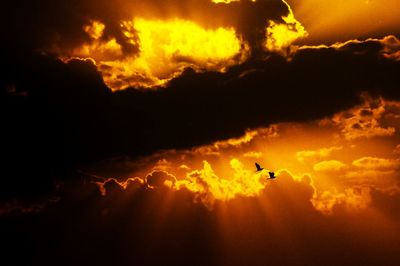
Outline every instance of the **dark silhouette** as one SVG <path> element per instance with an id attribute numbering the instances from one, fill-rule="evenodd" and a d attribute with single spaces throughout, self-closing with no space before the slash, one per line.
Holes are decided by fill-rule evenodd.
<path id="1" fill-rule="evenodd" d="M 269 172 L 269 175 L 270 179 L 275 179 L 276 177 L 274 172 Z"/>
<path id="2" fill-rule="evenodd" d="M 256 172 L 260 172 L 261 171 L 265 169 L 263 168 L 257 163 L 255 163 L 256 168 L 257 168 Z M 274 172 L 268 172 L 269 176 L 269 179 L 275 179 L 276 177 Z"/>
<path id="3" fill-rule="evenodd" d="M 256 172 L 260 172 L 261 171 L 265 169 L 263 168 L 257 163 L 255 163 L 256 168 L 257 168 Z"/>

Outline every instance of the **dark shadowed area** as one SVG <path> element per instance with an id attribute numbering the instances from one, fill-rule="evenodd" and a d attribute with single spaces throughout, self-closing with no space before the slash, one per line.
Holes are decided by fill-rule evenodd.
<path id="1" fill-rule="evenodd" d="M 371 186 L 368 211 L 348 212 L 345 203 L 335 205 L 333 213 L 328 215 L 318 212 L 311 202 L 314 193 L 311 179 L 296 181 L 287 171 L 271 182 L 257 197 L 237 197 L 228 201 L 216 201 L 215 206 L 208 208 L 188 189 L 172 190 L 163 185 L 169 177 L 157 172 L 144 185 L 132 182 L 124 189 L 114 181 L 105 182 L 107 193 L 103 195 L 90 176 L 81 170 L 104 164 L 104 172 L 117 174 L 122 168 L 108 166 L 106 162 L 123 158 L 130 163 L 164 150 L 182 150 L 242 136 L 248 130 L 288 122 L 302 123 L 326 118 L 360 104 L 365 92 L 372 98 L 400 101 L 400 42 L 397 36 L 325 46 L 293 47 L 292 52 L 285 56 L 263 49 L 267 20 L 283 23 L 283 17 L 291 13 L 286 3 L 280 0 L 239 1 L 228 4 L 215 4 L 208 0 L 96 1 L 32 1 L 14 0 L 3 3 L 0 19 L 2 40 L 0 47 L 0 151 L 2 160 L 0 178 L 0 234 L 2 242 L 0 265 L 400 265 L 398 253 L 400 249 L 399 183 L 393 185 L 393 194 Z M 115 38 L 125 54 L 139 55 L 140 47 L 131 43 L 121 31 L 120 22 L 138 16 L 159 19 L 177 17 L 197 22 L 206 28 L 233 27 L 252 46 L 252 53 L 246 61 L 232 66 L 221 72 L 199 72 L 189 67 L 163 87 L 147 88 L 130 88 L 114 92 L 106 84 L 93 59 L 74 58 L 68 61 L 59 59 L 61 50 L 72 49 L 89 40 L 83 28 L 94 19 L 106 25 L 103 39 Z M 364 117 L 372 117 L 371 111 L 365 110 Z M 396 175 L 397 165 L 389 167 Z M 397 157 L 388 162 L 398 163 Z"/>
<path id="2" fill-rule="evenodd" d="M 193 203 L 193 195 L 187 191 L 173 192 L 166 189 L 146 190 L 134 185 L 129 186 L 126 191 L 122 191 L 116 184 L 108 184 L 109 193 L 105 197 L 101 196 L 93 184 L 73 184 L 74 193 L 63 194 L 60 202 L 47 208 L 46 212 L 26 214 L 24 220 L 18 215 L 2 217 L 3 241 L 7 241 L 3 258 L 12 263 L 8 265 L 83 265 L 87 264 L 106 265 L 112 264 L 125 265 L 157 265 L 161 264 L 188 265 L 256 265 L 274 264 L 295 265 L 352 265 L 356 264 L 373 265 L 397 265 L 400 233 L 398 225 L 394 223 L 400 217 L 396 214 L 387 210 L 392 220 L 391 224 L 384 223 L 380 216 L 368 215 L 364 213 L 350 214 L 339 206 L 334 215 L 325 216 L 314 209 L 309 201 L 312 191 L 307 182 L 301 183 L 294 182 L 289 175 L 282 175 L 279 182 L 275 182 L 258 198 L 238 198 L 228 203 L 218 203 L 211 212 L 201 204 Z M 391 201 L 398 201 L 393 206 L 399 208 L 398 199 L 382 197 L 381 193 L 375 192 L 374 197 L 380 198 L 378 203 L 386 205 Z M 17 249 L 24 254 L 14 254 Z"/>
<path id="3" fill-rule="evenodd" d="M 124 156 L 134 157 L 148 155 L 161 149 L 186 148 L 241 135 L 247 129 L 284 121 L 304 121 L 322 118 L 352 106 L 360 101 L 360 94 L 365 91 L 369 93 L 395 99 L 399 98 L 398 81 L 399 62 L 379 56 L 382 43 L 370 41 L 365 43 L 349 44 L 340 50 L 329 48 L 300 50 L 290 63 L 278 55 L 271 55 L 266 61 L 250 61 L 232 68 L 226 73 L 196 73 L 189 68 L 165 88 L 157 90 L 144 90 L 130 89 L 113 93 L 105 86 L 100 75 L 91 61 L 74 60 L 68 63 L 43 55 L 33 55 L 5 56 L 3 60 L 2 97 L 3 128 L 7 129 L 3 137 L 5 168 L 10 178 L 5 178 L 2 195 L 35 194 L 37 190 L 31 188 L 39 183 L 39 189 L 49 188 L 54 180 L 63 179 L 82 165 L 111 157 Z M 39 180 L 31 177 L 41 176 Z"/>

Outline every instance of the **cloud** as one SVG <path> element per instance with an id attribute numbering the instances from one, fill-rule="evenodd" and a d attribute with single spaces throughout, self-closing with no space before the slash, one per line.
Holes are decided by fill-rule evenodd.
<path id="1" fill-rule="evenodd" d="M 139 1 L 106 1 L 54 2 L 46 1 L 6 1 L 0 21 L 4 38 L 0 55 L 0 100 L 2 123 L 2 183 L 0 187 L 1 237 L 5 244 L 3 260 L 23 265 L 53 265 L 58 262 L 70 265 L 111 265 L 118 261 L 131 265 L 162 264 L 185 265 L 226 265 L 268 263 L 282 265 L 301 263 L 306 265 L 325 264 L 339 265 L 370 264 L 398 265 L 399 221 L 399 179 L 398 154 L 392 152 L 400 142 L 399 127 L 400 112 L 398 40 L 395 36 L 323 46 L 290 48 L 290 57 L 264 52 L 266 23 L 271 20 L 280 25 L 288 14 L 288 7 L 281 1 L 245 1 L 215 4 L 210 1 Z M 120 21 L 131 21 L 137 13 L 152 22 L 155 18 L 165 21 L 173 17 L 195 22 L 205 29 L 214 30 L 218 27 L 232 28 L 253 46 L 252 54 L 247 60 L 218 72 L 187 68 L 163 88 L 156 90 L 131 89 L 114 92 L 106 85 L 100 69 L 92 59 L 58 60 L 58 54 L 90 44 L 117 48 L 103 50 L 98 57 L 113 60 L 122 56 L 137 56 L 140 50 L 135 41 L 139 34 L 133 30 L 128 37 L 121 30 Z M 321 166 L 340 165 L 337 171 L 314 171 L 314 165 Z M 43 206 L 35 205 L 54 194 L 61 200 Z M 262 173 L 255 173 L 254 158 L 266 169 Z M 269 181 L 267 171 L 274 171 L 278 179 Z M 181 54 L 173 60 L 193 63 Z M 371 96 L 359 97 L 364 90 Z M 16 250 L 25 256 L 15 256 Z"/>
<path id="2" fill-rule="evenodd" d="M 189 5 L 188 8 L 194 10 L 198 8 L 215 9 L 223 18 L 228 15 L 230 19 L 222 20 L 220 25 L 216 24 L 211 27 L 204 27 L 205 23 L 185 16 L 158 17 L 153 14 L 149 17 L 139 14 L 130 19 L 122 20 L 120 24 L 122 34 L 131 46 L 136 46 L 137 53 L 129 55 L 124 53 L 124 48 L 115 37 L 102 38 L 107 26 L 99 21 L 92 21 L 82 29 L 93 39 L 70 51 L 61 51 L 61 56 L 64 60 L 73 57 L 93 58 L 102 74 L 106 84 L 113 90 L 120 90 L 129 87 L 149 88 L 162 87 L 172 79 L 182 74 L 184 69 L 190 67 L 198 72 L 209 71 L 223 72 L 233 65 L 239 65 L 250 58 L 260 58 L 265 55 L 267 51 L 279 53 L 285 56 L 289 54 L 290 46 L 297 40 L 308 35 L 300 22 L 296 20 L 290 7 L 284 0 L 280 3 L 287 8 L 280 18 L 266 12 L 268 8 L 278 8 L 271 5 L 273 1 L 238 1 L 227 5 L 214 5 L 209 2 L 205 3 L 200 7 Z M 262 11 L 265 18 L 252 21 L 244 15 L 245 21 L 241 21 L 241 14 L 247 9 L 258 17 L 258 12 Z M 236 13 L 235 6 L 241 7 L 240 13 Z M 244 24 L 253 24 L 244 28 Z M 232 21 L 226 25 L 225 21 Z M 276 5 L 280 2 L 276 0 Z"/>
<path id="3" fill-rule="evenodd" d="M 400 154 L 400 144 L 398 145 L 397 145 L 393 152 L 396 154 Z"/>
<path id="4" fill-rule="evenodd" d="M 32 216 L 12 217 L 0 220 L 2 238 L 8 245 L 4 247 L 4 259 L 14 257 L 13 261 L 19 264 L 39 262 L 43 265 L 49 265 L 61 259 L 69 264 L 92 263 L 100 265 L 111 264 L 117 260 L 129 264 L 157 264 L 161 259 L 163 263 L 174 264 L 186 264 L 194 261 L 203 264 L 211 264 L 217 261 L 222 264 L 233 265 L 242 260 L 252 264 L 264 263 L 268 253 L 268 262 L 289 264 L 295 260 L 297 264 L 318 265 L 322 258 L 333 264 L 350 265 L 355 261 L 366 264 L 373 262 L 395 265 L 398 261 L 397 246 L 400 233 L 398 222 L 398 194 L 391 195 L 375 190 L 370 190 L 371 205 L 356 212 L 337 207 L 335 212 L 325 216 L 315 210 L 310 200 L 314 193 L 307 177 L 301 182 L 295 181 L 288 172 L 282 172 L 278 182 L 271 182 L 257 198 L 236 198 L 228 202 L 219 202 L 211 212 L 201 204 L 193 202 L 193 195 L 184 190 L 172 192 L 166 189 L 150 189 L 140 188 L 128 191 L 118 190 L 101 197 L 96 188 L 91 182 L 70 187 L 61 201 L 55 206 Z M 346 197 L 354 197 L 356 201 L 364 192 L 347 192 Z M 24 256 L 14 256 L 12 252 L 17 246 Z M 40 252 L 35 249 L 50 251 L 45 253 Z M 145 254 L 157 254 L 157 256 L 149 256 Z"/>
<path id="5" fill-rule="evenodd" d="M 13 21 L 12 27 L 3 27 L 7 37 L 6 51 L 18 54 L 15 44 L 24 43 L 24 50 L 56 55 L 63 59 L 77 57 L 94 59 L 108 86 L 115 90 L 131 87 L 153 87 L 162 85 L 183 72 L 183 68 L 190 67 L 199 71 L 224 71 L 229 66 L 243 62 L 249 56 L 249 45 L 254 55 L 264 51 L 265 33 L 268 21 L 281 25 L 292 23 L 299 25 L 286 2 L 280 0 L 266 1 L 237 1 L 226 4 L 216 4 L 209 0 L 162 1 L 154 0 L 145 2 L 120 0 L 111 4 L 106 1 L 93 2 L 89 0 L 82 1 L 78 4 L 71 6 L 68 1 L 60 2 L 56 9 L 48 0 L 43 0 L 37 5 L 24 1 L 20 4 L 9 2 L 4 6 L 5 14 L 0 25 L 8 25 L 7 21 Z M 25 32 L 30 32 L 33 38 L 25 38 Z M 287 29 L 286 32 L 296 32 L 295 30 Z M 60 22 L 56 18 L 63 18 Z M 287 22 L 282 18 L 288 18 Z"/>
<path id="6" fill-rule="evenodd" d="M 137 45 L 140 51 L 136 54 L 130 55 L 124 54 L 122 46 L 113 38 L 104 40 L 99 37 L 95 38 L 90 42 L 70 51 L 66 51 L 61 54 L 64 61 L 72 57 L 93 58 L 96 62 L 98 68 L 102 73 L 105 82 L 111 89 L 116 90 L 124 89 L 128 87 L 142 87 L 146 88 L 163 86 L 173 78 L 180 75 L 186 67 L 191 67 L 197 71 L 223 71 L 229 66 L 240 63 L 247 59 L 249 53 L 248 44 L 242 41 L 234 29 L 221 27 L 210 29 L 204 28 L 192 21 L 175 18 L 164 20 L 153 19 L 153 20 L 138 17 L 131 20 L 121 22 L 121 30 L 130 42 Z M 95 22 L 101 28 L 105 27 L 103 23 Z M 84 27 L 89 29 L 93 28 L 93 23 Z M 89 30 L 88 35 L 93 34 Z"/>
<path id="7" fill-rule="evenodd" d="M 8 217 L 33 214 L 42 212 L 43 211 L 50 206 L 54 206 L 59 202 L 60 198 L 58 197 L 53 197 L 48 199 L 36 202 L 28 201 L 22 201 L 17 199 L 6 201 L 0 201 L 0 217 Z"/>
<path id="8" fill-rule="evenodd" d="M 344 209 L 349 212 L 359 212 L 367 209 L 371 203 L 371 199 L 370 188 L 366 187 L 355 187 L 346 189 L 342 192 L 326 190 L 321 193 L 313 198 L 312 202 L 315 208 L 319 211 L 327 215 L 331 215 L 340 208 Z"/>
<path id="9" fill-rule="evenodd" d="M 243 156 L 245 157 L 257 159 L 261 158 L 263 155 L 263 153 L 261 152 L 257 152 L 252 151 L 245 153 Z"/>
<path id="10" fill-rule="evenodd" d="M 396 126 L 389 126 L 385 127 L 380 125 L 384 124 L 382 122 L 385 118 L 387 110 L 391 104 L 389 103 L 386 105 L 384 102 L 383 104 L 371 102 L 362 109 L 356 109 L 352 111 L 346 113 L 342 113 L 337 116 L 333 118 L 333 122 L 339 124 L 342 128 L 342 132 L 347 139 L 353 139 L 365 137 L 368 138 L 376 136 L 388 136 L 393 135 L 396 131 Z"/>
<path id="11" fill-rule="evenodd" d="M 337 114 L 330 118 L 304 122 L 278 123 L 266 128 L 255 128 L 240 136 L 190 148 L 165 150 L 136 159 L 119 157 L 87 166 L 86 171 L 78 173 L 61 187 L 61 199 L 35 213 L 23 214 L 17 211 L 0 217 L 3 240 L 7 242 L 6 253 L 17 247 L 26 255 L 13 259 L 20 264 L 39 261 L 45 265 L 65 257 L 65 262 L 72 264 L 89 263 L 112 264 L 117 258 L 129 264 L 156 264 L 161 256 L 163 263 L 187 264 L 194 260 L 202 264 L 211 264 L 216 261 L 233 266 L 239 259 L 250 263 L 265 262 L 265 253 L 272 252 L 268 262 L 290 264 L 293 260 L 309 265 L 319 265 L 320 256 L 334 264 L 351 265 L 356 261 L 366 264 L 373 262 L 396 265 L 398 261 L 398 241 L 400 234 L 398 209 L 400 192 L 398 174 L 397 155 L 392 152 L 400 141 L 399 134 L 366 138 L 348 139 L 342 133 L 340 124 L 328 122 Z M 386 108 L 387 101 L 364 98 L 386 109 L 385 116 L 391 119 L 378 119 L 379 123 L 394 122 L 397 108 Z M 267 170 L 255 173 L 254 160 L 243 154 L 259 151 L 264 155 L 256 160 Z M 336 171 L 314 171 L 315 162 L 327 165 L 347 165 Z M 300 151 L 314 151 L 313 155 L 323 156 L 323 162 L 316 158 L 298 161 Z M 343 112 L 359 112 L 365 109 L 366 102 Z M 277 180 L 266 180 L 268 169 L 276 172 Z M 212 147 L 213 153 L 198 152 L 203 147 Z M 51 252 L 45 254 L 32 250 L 32 246 Z M 377 180 L 366 174 L 372 170 L 377 173 Z M 160 254 L 157 257 L 142 254 Z"/>
<path id="12" fill-rule="evenodd" d="M 319 172 L 335 172 L 343 170 L 346 166 L 344 163 L 336 160 L 331 160 L 329 161 L 322 161 L 318 163 L 313 166 L 314 171 Z"/>
<path id="13" fill-rule="evenodd" d="M 317 0 L 304 0 L 302 1 L 288 0 L 297 17 L 307 29 L 310 34 L 307 41 L 319 44 L 322 43 L 332 43 L 351 39 L 368 37 L 373 36 L 382 36 L 390 34 L 398 34 L 398 28 L 400 21 L 397 13 L 398 3 L 396 0 L 369 1 L 361 0 L 350 0 L 345 3 L 340 3 L 336 1 L 326 2 L 322 4 Z M 379 21 L 379 23 L 374 22 Z"/>
<path id="14" fill-rule="evenodd" d="M 350 127 L 350 121 L 363 120 L 362 126 L 371 134 L 378 130 L 384 138 L 394 132 L 398 107 L 389 100 L 399 98 L 397 83 L 398 61 L 382 56 L 382 42 L 371 40 L 367 42 L 352 42 L 344 45 L 345 49 L 323 48 L 308 48 L 298 50 L 290 61 L 280 55 L 272 55 L 264 60 L 252 60 L 231 68 L 224 73 L 206 72 L 200 74 L 187 68 L 182 75 L 172 80 L 168 86 L 158 91 L 127 90 L 114 93 L 105 85 L 100 72 L 91 60 L 74 59 L 64 63 L 47 54 L 38 54 L 25 51 L 4 53 L 1 61 L 4 66 L 1 79 L 2 103 L 4 110 L 7 132 L 4 151 L 9 185 L 4 186 L 4 195 L 18 194 L 23 186 L 23 194 L 32 194 L 35 190 L 30 189 L 37 182 L 28 177 L 34 172 L 42 177 L 40 188 L 52 188 L 54 179 L 65 179 L 64 169 L 74 169 L 90 163 L 116 156 L 145 156 L 161 150 L 178 149 L 188 149 L 201 146 L 216 154 L 217 148 L 207 145 L 223 140 L 239 138 L 248 128 L 267 127 L 273 123 L 309 121 L 332 115 L 363 101 L 359 96 L 362 91 L 367 91 L 374 96 L 382 96 L 386 98 L 384 106 L 377 109 L 374 104 L 365 107 L 378 113 L 364 118 L 358 113 L 352 113 L 353 120 L 349 121 L 343 116 L 339 123 L 344 131 L 335 133 L 356 136 L 361 131 Z M 317 149 L 305 147 L 294 152 Z M 25 168 L 18 167 L 19 163 L 25 164 Z M 338 146 L 333 144 L 319 148 Z M 331 126 L 337 129 L 331 120 Z M 23 93 L 25 100 L 20 100 Z"/>
<path id="15" fill-rule="evenodd" d="M 371 157 L 364 157 L 359 159 L 352 162 L 353 165 L 357 167 L 372 170 L 380 170 L 395 169 L 400 166 L 400 160 L 386 159 Z"/>
<path id="16" fill-rule="evenodd" d="M 369 209 L 373 203 L 372 190 L 388 191 L 398 183 L 399 158 L 383 158 L 377 156 L 382 153 L 393 156 L 393 148 L 400 138 L 398 134 L 387 135 L 384 144 L 380 143 L 382 136 L 376 135 L 369 137 L 367 146 L 364 139 L 349 139 L 342 131 L 341 119 L 345 121 L 352 116 L 346 114 L 360 114 L 370 117 L 373 113 L 365 108 L 374 104 L 375 109 L 386 110 L 381 117 L 392 117 L 388 119 L 378 119 L 376 125 L 378 127 L 390 120 L 390 123 L 397 124 L 393 117 L 397 112 L 397 108 L 387 108 L 387 106 L 396 106 L 396 102 L 388 102 L 383 99 L 378 100 L 366 97 L 364 103 L 324 119 L 306 123 L 278 123 L 269 127 L 249 130 L 241 137 L 218 141 L 189 149 L 163 151 L 129 164 L 126 171 L 128 180 L 134 178 L 142 181 L 143 187 L 168 189 L 173 192 L 186 191 L 191 193 L 194 201 L 201 203 L 211 210 L 220 203 L 233 201 L 238 198 L 258 198 L 270 188 L 275 180 L 270 182 L 268 172 L 273 170 L 280 181 L 281 176 L 306 185 L 312 192 L 308 199 L 316 210 L 324 214 L 331 215 L 338 211 L 357 212 Z M 254 158 L 266 169 L 260 172 L 255 172 Z M 142 167 L 129 170 L 135 163 Z M 311 145 L 314 149 L 304 149 L 306 144 Z M 105 189 L 100 181 L 100 190 Z M 104 183 L 109 179 L 104 178 Z M 329 144 L 328 148 L 323 146 Z"/>
<path id="17" fill-rule="evenodd" d="M 385 57 L 396 60 L 400 60 L 400 43 L 399 39 L 392 35 L 384 38 L 383 41 L 385 44 L 385 48 L 383 52 Z"/>
<path id="18" fill-rule="evenodd" d="M 366 184 L 371 185 L 376 188 L 384 189 L 396 184 L 398 178 L 399 168 L 400 164 L 398 159 L 387 158 L 367 157 L 363 157 L 353 161 L 352 166 L 348 171 L 344 173 L 345 178 L 347 183 L 352 184 L 358 184 L 362 183 Z"/>
<path id="19" fill-rule="evenodd" d="M 308 33 L 298 20 L 297 21 L 295 17 L 291 8 L 287 2 L 283 0 L 283 2 L 287 5 L 289 12 L 287 16 L 282 16 L 284 23 L 277 23 L 271 20 L 268 22 L 268 26 L 266 30 L 266 35 L 265 46 L 267 50 L 276 52 L 285 55 L 290 55 L 291 51 L 291 47 L 294 42 L 300 39 L 307 37 Z"/>
<path id="20" fill-rule="evenodd" d="M 185 68 L 189 67 L 198 72 L 210 71 L 225 72 L 227 68 L 244 62 L 251 58 L 261 59 L 271 52 L 289 56 L 292 52 L 292 44 L 297 40 L 307 36 L 307 32 L 294 15 L 286 1 L 240 1 L 225 3 L 228 5 L 215 5 L 209 1 L 200 6 L 189 0 L 188 9 L 194 10 L 192 18 L 175 12 L 170 17 L 163 15 L 157 17 L 155 10 L 162 9 L 163 5 L 156 8 L 150 5 L 145 13 L 137 13 L 131 18 L 121 18 L 119 33 L 124 38 L 118 38 L 114 36 L 106 36 L 108 25 L 96 20 L 91 20 L 82 28 L 90 40 L 72 49 L 60 49 L 56 51 L 63 60 L 67 61 L 71 58 L 92 58 L 101 72 L 104 80 L 108 87 L 115 91 L 130 87 L 141 88 L 151 88 L 164 87 L 172 79 L 182 74 Z M 206 20 L 215 22 L 208 26 L 204 21 L 204 14 L 200 20 L 194 14 L 199 9 L 205 9 L 219 13 L 224 19 L 218 24 L 214 16 Z M 277 10 L 276 14 L 269 13 L 271 8 Z M 132 46 L 126 54 L 126 45 Z M 240 14 L 237 9 L 240 8 Z M 262 18 L 257 16 L 266 16 Z"/>
<path id="21" fill-rule="evenodd" d="M 336 146 L 328 148 L 324 148 L 317 150 L 312 150 L 300 151 L 296 153 L 296 157 L 299 162 L 304 162 L 310 160 L 318 160 L 322 158 L 325 158 L 331 155 L 333 152 L 341 150 L 344 147 L 334 147 Z"/>

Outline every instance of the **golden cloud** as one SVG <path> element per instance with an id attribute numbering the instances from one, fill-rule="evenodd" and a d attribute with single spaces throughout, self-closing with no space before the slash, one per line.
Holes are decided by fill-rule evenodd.
<path id="1" fill-rule="evenodd" d="M 148 87 L 161 86 L 181 73 L 187 66 L 199 71 L 224 71 L 228 66 L 242 62 L 246 59 L 248 52 L 247 44 L 242 41 L 233 28 L 226 28 L 206 29 L 191 21 L 176 18 L 168 20 L 151 20 L 138 17 L 131 21 L 122 21 L 121 30 L 128 42 L 133 46 L 140 46 L 139 54 L 125 55 L 122 47 L 115 38 L 103 39 L 103 33 L 106 26 L 97 20 L 83 27 L 92 40 L 75 49 L 68 54 L 64 55 L 64 61 L 71 57 L 92 58 L 103 75 L 104 82 L 115 91 L 127 87 Z"/>
<path id="2" fill-rule="evenodd" d="M 335 172 L 343 170 L 346 168 L 346 164 L 343 163 L 343 162 L 336 160 L 330 160 L 328 161 L 323 161 L 318 163 L 313 166 L 314 171 L 319 172 Z"/>
<path id="3" fill-rule="evenodd" d="M 367 187 L 363 187 L 359 188 L 348 188 L 343 191 L 345 192 L 339 192 L 333 188 L 333 191 L 323 191 L 320 195 L 316 195 L 312 198 L 312 202 L 315 208 L 319 211 L 325 214 L 330 215 L 334 214 L 334 209 L 342 206 L 348 211 L 356 211 L 365 210 L 371 202 L 371 198 L 370 189 Z"/>
<path id="4" fill-rule="evenodd" d="M 388 35 L 380 39 L 374 38 L 369 38 L 362 40 L 357 39 L 353 39 L 341 42 L 336 42 L 330 45 L 321 44 L 317 45 L 301 45 L 293 47 L 294 51 L 310 49 L 332 49 L 340 51 L 344 51 L 350 49 L 348 48 L 357 45 L 372 43 L 380 44 L 381 46 L 379 51 L 379 55 L 384 58 L 389 59 L 396 61 L 400 60 L 400 40 L 396 36 L 392 35 Z M 368 50 L 361 50 L 356 53 L 362 54 L 366 54 Z M 368 49 L 366 46 L 364 49 Z"/>
<path id="5" fill-rule="evenodd" d="M 262 193 L 266 193 L 280 182 L 280 178 L 289 178 L 308 187 L 312 192 L 309 201 L 315 209 L 325 214 L 332 214 L 336 208 L 341 208 L 350 211 L 364 210 L 371 205 L 371 190 L 390 191 L 398 184 L 399 160 L 393 150 L 400 142 L 400 135 L 395 132 L 383 135 L 370 132 L 379 128 L 385 128 L 383 124 L 400 124 L 400 117 L 396 116 L 398 102 L 388 102 L 383 99 L 375 99 L 364 97 L 365 103 L 325 119 L 306 123 L 290 123 L 276 124 L 271 127 L 249 130 L 241 137 L 221 141 L 187 150 L 174 150 L 158 153 L 132 163 L 139 166 L 126 178 L 116 179 L 123 188 L 133 181 L 154 189 L 161 187 L 174 191 L 187 191 L 193 194 L 194 199 L 212 209 L 216 202 L 228 202 L 237 198 L 256 197 Z M 343 131 L 348 124 L 353 122 L 354 117 L 365 120 L 364 124 L 374 120 L 367 129 L 368 138 L 361 138 L 358 132 L 356 138 L 347 136 L 353 132 Z M 106 193 L 104 183 L 113 181 L 107 178 L 96 181 L 103 193 Z M 255 158 L 266 169 L 257 173 L 254 164 Z M 276 180 L 268 180 L 268 171 L 274 171 L 278 177 Z M 386 154 L 387 158 L 383 158 L 381 154 Z"/>
<path id="6" fill-rule="evenodd" d="M 288 16 L 283 16 L 282 19 L 285 23 L 277 23 L 272 20 L 268 21 L 268 26 L 266 32 L 265 46 L 267 50 L 277 52 L 288 57 L 292 52 L 290 48 L 294 42 L 300 39 L 308 36 L 308 34 L 304 27 L 301 24 L 295 17 L 291 8 L 287 2 L 283 0 L 283 2 L 287 5 L 289 12 Z"/>
<path id="7" fill-rule="evenodd" d="M 360 138 L 369 138 L 379 136 L 391 136 L 395 134 L 397 125 L 389 122 L 387 126 L 383 126 L 385 120 L 391 111 L 392 106 L 398 106 L 398 103 L 386 102 L 382 99 L 379 99 L 374 101 L 366 101 L 363 108 L 356 108 L 339 114 L 333 117 L 332 122 L 341 128 L 341 131 L 345 138 L 349 140 Z"/>
<path id="8" fill-rule="evenodd" d="M 300 21 L 302 21 L 310 34 L 309 41 L 316 43 L 323 43 L 340 41 L 357 38 L 362 36 L 375 35 L 386 35 L 396 31 L 400 23 L 400 19 L 398 15 L 399 3 L 397 0 L 382 0 L 378 1 L 366 0 L 349 0 L 344 2 L 336 1 L 304 0 L 300 1 L 292 0 L 288 0 Z"/>
<path id="9" fill-rule="evenodd" d="M 392 170 L 398 168 L 400 165 L 400 160 L 396 159 L 397 160 L 391 159 L 385 159 L 373 157 L 363 157 L 352 162 L 352 165 L 361 168 L 375 170 Z"/>
<path id="10" fill-rule="evenodd" d="M 165 86 L 168 82 L 182 73 L 184 69 L 189 67 L 198 72 L 210 71 L 219 72 L 225 72 L 229 67 L 245 62 L 253 53 L 257 54 L 259 44 L 252 44 L 248 33 L 241 32 L 240 28 L 245 27 L 239 25 L 240 15 L 236 18 L 230 18 L 225 20 L 238 20 L 232 22 L 232 26 L 215 23 L 211 26 L 201 22 L 177 15 L 157 17 L 155 10 L 153 15 L 145 15 L 149 12 L 144 12 L 142 16 L 135 16 L 131 19 L 118 20 L 120 36 L 113 36 L 110 32 L 115 30 L 115 26 L 111 30 L 107 24 L 98 20 L 91 20 L 82 28 L 88 37 L 86 42 L 73 49 L 57 51 L 65 62 L 73 58 L 90 58 L 94 60 L 107 86 L 114 90 L 120 90 L 128 87 L 143 88 L 152 88 Z M 279 19 L 273 19 L 265 18 L 264 32 L 258 29 L 251 29 L 261 35 L 255 39 L 264 39 L 263 50 L 289 56 L 291 52 L 291 46 L 297 40 L 307 36 L 305 29 L 295 17 L 290 7 L 284 0 L 281 5 L 286 6 L 288 13 Z M 239 1 L 211 1 L 216 4 L 220 3 L 228 4 Z M 256 1 L 251 1 L 255 3 L 242 4 L 247 7 L 251 6 L 256 7 Z M 137 52 L 127 52 L 132 49 Z"/>
<path id="11" fill-rule="evenodd" d="M 263 154 L 264 153 L 260 152 L 259 152 L 252 151 L 248 152 L 242 155 L 244 156 L 244 157 L 257 159 L 262 158 Z"/>
<path id="12" fill-rule="evenodd" d="M 344 147 L 335 147 L 334 145 L 334 147 L 318 149 L 319 150 L 312 150 L 300 151 L 296 153 L 296 157 L 299 162 L 304 162 L 310 160 L 318 160 L 322 158 L 325 158 L 331 155 L 333 152 L 341 150 Z"/>
<path id="13" fill-rule="evenodd" d="M 398 155 L 400 155 L 400 144 L 398 145 L 397 145 L 393 152 Z"/>

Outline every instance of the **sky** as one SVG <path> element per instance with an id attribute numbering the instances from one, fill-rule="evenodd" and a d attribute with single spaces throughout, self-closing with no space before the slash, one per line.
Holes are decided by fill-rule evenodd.
<path id="1" fill-rule="evenodd" d="M 400 237 L 400 69 L 400 5 L 394 0 L 317 1 L 313 0 L 158 0 L 76 1 L 5 1 L 0 22 L 2 40 L 0 47 L 1 139 L 2 167 L 0 193 L 0 232 L 3 245 L 0 260 L 3 265 L 399 265 Z M 264 170 L 256 171 L 255 163 L 260 164 Z M 268 172 L 273 172 L 277 178 L 271 180 Z"/>

